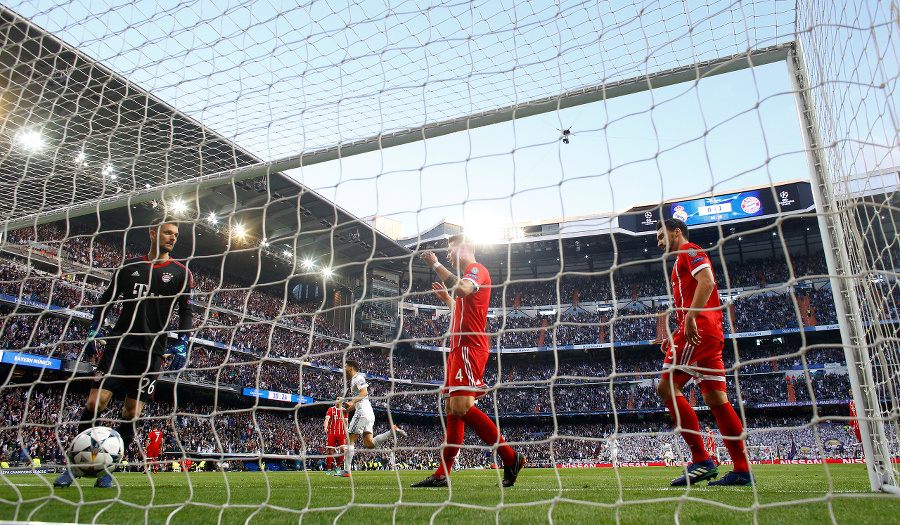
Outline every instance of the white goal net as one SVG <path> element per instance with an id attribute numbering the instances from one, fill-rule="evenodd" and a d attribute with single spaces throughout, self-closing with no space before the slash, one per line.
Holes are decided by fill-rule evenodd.
<path id="1" fill-rule="evenodd" d="M 0 5 L 0 501 L 0 520 L 127 522 L 332 521 L 414 522 L 489 518 L 497 522 L 686 519 L 713 507 L 737 519 L 806 518 L 805 504 L 822 520 L 848 521 L 855 501 L 875 502 L 872 491 L 896 491 L 900 428 L 897 239 L 900 150 L 896 109 L 898 8 L 896 2 L 664 1 L 301 2 L 177 3 L 137 0 L 28 0 Z M 675 424 L 658 387 L 664 364 L 659 345 L 678 329 L 673 263 L 657 243 L 657 224 L 671 218 L 684 220 L 692 241 L 708 256 L 721 306 L 726 394 L 737 415 L 755 485 L 721 495 L 711 486 L 670 487 L 704 453 L 716 459 L 719 477 L 740 469 L 727 450 L 733 443 L 706 388 L 689 381 L 682 398 L 699 419 Z M 464 232 L 473 242 L 476 258 L 490 278 L 484 323 L 486 395 L 474 405 L 489 419 L 450 415 L 440 394 L 458 346 L 451 307 L 432 289 L 443 275 L 421 256 L 432 250 L 447 269 L 450 238 Z M 66 488 L 55 485 L 74 460 L 66 454 L 77 432 L 95 425 L 118 429 L 126 443 L 109 491 L 82 477 Z M 359 394 L 347 362 L 364 373 L 375 421 L 358 439 L 353 452 L 329 439 L 328 409 Z M 143 336 L 160 360 L 138 374 L 107 367 L 124 340 L 120 325 Z M 409 487 L 441 467 L 458 422 L 465 423 L 449 489 Z M 178 221 L 171 263 L 133 260 L 157 254 L 162 237 L 150 224 L 166 216 Z M 176 292 L 122 292 L 135 264 L 166 285 L 182 283 Z M 481 435 L 490 426 L 528 463 L 510 487 L 508 449 Z M 144 332 L 127 316 L 153 302 L 163 328 Z M 84 410 L 99 384 L 114 395 L 102 410 Z M 815 480 L 797 489 L 794 476 L 776 468 Z M 146 404 L 131 423 L 135 397 Z M 324 474 L 347 468 L 348 477 Z"/>

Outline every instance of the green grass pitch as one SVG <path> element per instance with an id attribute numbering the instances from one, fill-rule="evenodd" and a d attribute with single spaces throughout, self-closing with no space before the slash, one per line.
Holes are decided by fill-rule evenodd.
<path id="1" fill-rule="evenodd" d="M 694 523 L 720 525 L 735 523 L 823 523 L 880 524 L 900 522 L 900 497 L 869 493 L 864 465 L 757 466 L 757 487 L 746 487 L 674 489 L 667 482 L 678 474 L 676 468 L 655 467 L 612 469 L 525 469 L 514 488 L 501 491 L 495 471 L 471 470 L 455 474 L 452 489 L 410 489 L 408 485 L 429 475 L 423 471 L 409 471 L 395 472 L 359 472 L 351 479 L 331 477 L 321 472 L 192 473 L 118 474 L 120 489 L 95 489 L 88 477 L 66 489 L 51 489 L 52 476 L 18 475 L 0 478 L 0 520 L 69 521 L 104 523 L 287 523 L 407 524 L 432 522 L 446 524 L 525 523 Z"/>

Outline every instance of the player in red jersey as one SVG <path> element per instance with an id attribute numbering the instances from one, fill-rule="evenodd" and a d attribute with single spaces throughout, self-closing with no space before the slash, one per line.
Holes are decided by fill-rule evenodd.
<path id="1" fill-rule="evenodd" d="M 411 486 L 416 487 L 447 487 L 447 478 L 454 462 L 467 425 L 487 444 L 495 447 L 504 465 L 503 487 L 512 487 L 525 461 L 525 456 L 512 450 L 506 443 L 493 421 L 474 405 L 476 398 L 483 396 L 487 389 L 482 379 L 489 352 L 489 337 L 485 331 L 491 290 L 490 275 L 486 268 L 475 261 L 474 245 L 463 235 L 453 235 L 449 240 L 447 260 L 456 271 L 450 271 L 442 265 L 431 251 L 421 253 L 422 260 L 433 268 L 441 282 L 432 283 L 433 292 L 452 310 L 450 344 L 443 395 L 446 399 L 447 424 L 441 464 L 433 475 Z"/>
<path id="2" fill-rule="evenodd" d="M 707 452 L 714 462 L 718 465 L 718 459 L 716 455 L 716 446 L 715 439 L 710 427 L 708 425 L 706 428 L 705 445 Z"/>
<path id="3" fill-rule="evenodd" d="M 720 480 L 710 482 L 709 485 L 749 485 L 753 483 L 742 437 L 743 425 L 727 398 L 723 358 L 724 336 L 722 325 L 722 309 L 709 256 L 696 244 L 690 243 L 687 226 L 682 220 L 672 218 L 657 223 L 658 246 L 668 253 L 678 255 L 671 276 L 674 308 L 679 328 L 661 346 L 665 354 L 664 371 L 658 384 L 657 389 L 691 451 L 692 459 L 685 475 L 671 481 L 671 486 L 683 486 L 718 477 L 716 464 L 707 453 L 696 413 L 682 394 L 683 386 L 692 379 L 699 383 L 703 398 L 712 411 L 735 468 Z"/>
<path id="4" fill-rule="evenodd" d="M 854 432 L 858 444 L 861 444 L 862 441 L 861 436 L 860 425 L 858 416 L 857 411 L 855 407 L 855 402 L 851 399 L 849 406 L 850 413 L 851 419 L 851 426 Z M 852 397 L 852 392 L 850 392 L 850 396 Z"/>
<path id="5" fill-rule="evenodd" d="M 338 470 L 336 466 L 332 469 L 334 457 L 346 443 L 346 415 L 342 406 L 342 401 L 337 399 L 334 406 L 330 407 L 327 412 L 324 422 L 324 429 L 326 433 L 326 450 L 328 454 L 326 465 L 328 472 L 332 475 L 336 474 Z M 340 460 L 343 461 L 343 454 Z"/>
<path id="6" fill-rule="evenodd" d="M 148 435 L 146 446 L 146 454 L 148 467 L 155 472 L 158 471 L 159 464 L 157 463 L 160 456 L 163 437 L 163 433 L 158 428 L 154 428 Z"/>

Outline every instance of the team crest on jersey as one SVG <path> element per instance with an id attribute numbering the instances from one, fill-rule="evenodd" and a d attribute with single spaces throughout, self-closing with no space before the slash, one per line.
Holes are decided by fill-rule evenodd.
<path id="1" fill-rule="evenodd" d="M 472 267 L 470 271 L 473 274 L 477 275 L 479 272 L 478 268 L 476 267 Z"/>
<path id="2" fill-rule="evenodd" d="M 162 280 L 164 283 L 168 283 L 172 280 L 173 276 L 172 274 L 168 273 L 164 273 L 162 276 Z"/>
<path id="3" fill-rule="evenodd" d="M 688 256 L 692 258 L 696 256 L 698 252 L 694 249 L 689 249 L 687 252 Z"/>

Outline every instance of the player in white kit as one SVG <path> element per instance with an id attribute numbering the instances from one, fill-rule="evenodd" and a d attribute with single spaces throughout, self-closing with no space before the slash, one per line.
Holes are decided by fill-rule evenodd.
<path id="1" fill-rule="evenodd" d="M 619 447 L 618 440 L 614 437 L 608 444 L 608 450 L 610 458 L 610 462 L 614 468 L 618 466 L 618 455 Z"/>
<path id="2" fill-rule="evenodd" d="M 671 444 L 666 441 L 663 445 L 663 459 L 666 467 L 670 466 L 675 464 L 675 455 Z"/>
<path id="3" fill-rule="evenodd" d="M 365 375 L 359 371 L 359 366 L 358 362 L 347 360 L 345 367 L 345 374 L 350 383 L 350 400 L 344 403 L 345 410 L 353 415 L 347 428 L 348 436 L 348 442 L 344 459 L 344 469 L 335 476 L 342 477 L 350 477 L 350 472 L 352 468 L 352 460 L 355 450 L 355 444 L 361 435 L 365 447 L 371 449 L 376 448 L 396 434 L 402 437 L 406 437 L 406 432 L 395 425 L 388 431 L 373 437 L 374 421 L 374 412 L 368 397 L 368 385 Z"/>

